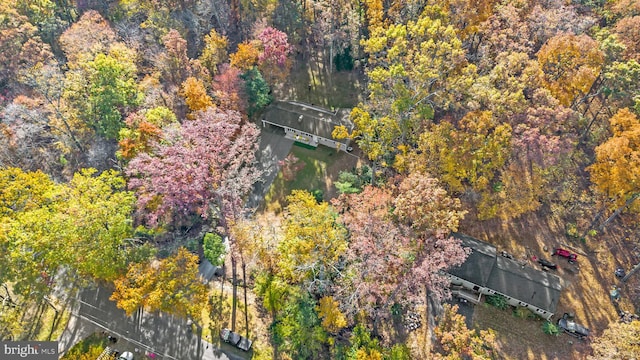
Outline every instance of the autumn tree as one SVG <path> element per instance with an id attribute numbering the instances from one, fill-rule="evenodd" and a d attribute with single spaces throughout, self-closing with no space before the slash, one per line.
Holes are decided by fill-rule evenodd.
<path id="1" fill-rule="evenodd" d="M 60 189 L 49 177 L 39 171 L 26 173 L 16 168 L 1 168 L 0 173 L 0 185 L 3 190 L 0 195 L 0 265 L 3 270 L 0 274 L 0 292 L 3 298 L 3 305 L 0 314 L 0 336 L 18 338 L 30 336 L 27 324 L 38 322 L 32 314 L 39 306 L 44 305 L 53 285 L 53 278 L 63 262 L 55 256 L 54 247 L 45 231 L 45 237 L 40 238 L 38 231 L 43 226 L 47 226 L 54 212 L 48 209 L 57 206 Z"/>
<path id="2" fill-rule="evenodd" d="M 434 235 L 447 235 L 452 231 L 457 231 L 459 222 L 464 216 L 466 212 L 461 210 L 461 204 L 459 200 L 449 197 L 446 191 L 440 187 L 437 180 L 425 174 L 418 173 L 414 172 L 401 182 L 398 189 L 399 193 L 394 202 L 394 214 L 402 221 L 407 223 L 414 229 L 423 236 Z"/>
<path id="3" fill-rule="evenodd" d="M 260 52 L 258 48 L 258 44 L 254 42 L 246 42 L 238 45 L 237 51 L 230 55 L 230 65 L 239 69 L 243 71 L 247 71 L 254 67 L 258 63 L 258 59 L 260 55 Z"/>
<path id="4" fill-rule="evenodd" d="M 437 352 L 433 355 L 435 359 L 458 359 L 462 358 L 485 359 L 489 360 L 495 358 L 496 336 L 494 330 L 482 330 L 478 333 L 476 329 L 468 329 L 465 322 L 465 317 L 457 312 L 459 307 L 455 305 L 444 304 L 444 308 L 443 313 L 438 320 L 438 324 L 435 329 L 435 336 L 438 342 Z"/>
<path id="5" fill-rule="evenodd" d="M 524 116 L 516 115 L 511 118 L 513 129 L 513 147 L 515 154 L 526 162 L 530 162 L 544 168 L 558 163 L 562 157 L 568 155 L 578 138 L 578 125 L 579 115 L 576 111 L 561 105 L 559 101 L 552 96 L 548 90 L 542 88 L 535 90 L 530 101 L 530 105 Z"/>
<path id="6" fill-rule="evenodd" d="M 88 145 L 94 135 L 93 130 L 79 116 L 79 111 L 68 97 L 73 91 L 69 93 L 69 88 L 80 89 L 86 86 L 86 78 L 75 77 L 75 81 L 70 82 L 59 64 L 55 60 L 41 65 L 34 66 L 28 71 L 23 74 L 22 81 L 33 89 L 34 98 L 27 101 L 31 107 L 37 108 L 42 117 L 35 117 L 31 120 L 43 119 L 48 121 L 42 125 L 47 126 L 56 140 L 54 144 L 65 156 L 77 161 L 86 157 Z M 67 72 L 77 74 L 78 69 Z M 25 98 L 19 100 L 24 103 Z"/>
<path id="7" fill-rule="evenodd" d="M 138 200 L 137 205 L 139 214 L 152 226 L 178 223 L 195 215 L 205 218 L 238 209 L 243 198 L 251 189 L 254 182 L 260 177 L 260 173 L 255 167 L 255 155 L 258 144 L 259 132 L 255 125 L 244 122 L 241 113 L 210 108 L 206 111 L 198 113 L 194 120 L 185 122 L 180 126 L 165 129 L 162 141 L 155 144 L 151 153 L 139 153 L 127 166 L 126 173 L 130 177 L 129 187 L 137 192 Z"/>
<path id="8" fill-rule="evenodd" d="M 115 290 L 110 299 L 116 301 L 116 305 L 130 315 L 141 307 L 153 312 L 159 311 L 191 318 L 197 322 L 200 318 L 202 309 L 207 305 L 207 294 L 206 287 L 198 280 L 198 262 L 197 255 L 191 253 L 184 248 L 179 248 L 177 252 L 168 258 L 145 263 L 134 264 L 130 265 L 126 275 L 114 280 Z"/>
<path id="9" fill-rule="evenodd" d="M 135 79 L 137 72 L 136 64 L 131 59 L 136 55 L 122 46 L 112 46 L 107 54 L 100 53 L 91 61 L 79 64 L 83 70 L 76 72 L 68 72 L 67 77 L 67 91 L 66 96 L 69 100 L 79 111 L 80 118 L 93 128 L 101 135 L 108 139 L 117 139 L 119 131 L 123 126 L 122 120 L 123 114 L 140 103 L 140 96 Z"/>
<path id="10" fill-rule="evenodd" d="M 227 64 L 223 64 L 220 68 L 219 74 L 214 77 L 214 81 L 212 86 L 214 92 L 216 105 L 224 109 L 243 111 L 247 108 L 247 103 L 244 80 L 242 80 L 240 70 L 230 66 Z"/>
<path id="11" fill-rule="evenodd" d="M 38 32 L 43 41 L 53 46 L 61 32 L 76 20 L 77 14 L 74 4 L 68 0 L 41 0 L 37 1 L 21 0 L 17 0 L 16 5 L 17 9 L 20 13 L 28 18 L 30 23 L 34 25 L 38 28 Z"/>
<path id="12" fill-rule="evenodd" d="M 480 25 L 493 13 L 494 7 L 498 1 L 494 0 L 454 0 L 445 2 L 449 7 L 449 11 L 452 15 L 451 23 L 460 31 L 460 38 L 467 43 L 471 47 L 482 40 L 475 35 L 479 32 Z"/>
<path id="13" fill-rule="evenodd" d="M 543 203 L 562 196 L 563 186 L 550 186 L 550 184 L 561 184 L 570 180 L 567 173 L 569 167 L 574 166 L 569 159 L 578 141 L 580 129 L 579 124 L 580 117 L 579 112 L 561 105 L 546 88 L 536 88 L 530 97 L 527 108 L 505 118 L 512 127 L 511 152 L 508 160 L 496 175 L 492 191 L 484 191 L 482 201 L 478 204 L 482 217 L 498 216 L 504 219 L 514 218 L 526 213 L 538 210 Z"/>
<path id="14" fill-rule="evenodd" d="M 464 49 L 455 29 L 449 22 L 449 15 L 437 7 L 427 6 L 418 19 L 409 21 L 405 24 L 392 24 L 372 33 L 364 43 L 364 49 L 369 55 L 369 66 L 367 70 L 369 96 L 367 102 L 355 108 L 352 113 L 355 129 L 352 135 L 371 160 L 379 161 L 384 157 L 391 157 L 398 152 L 400 146 L 410 146 L 416 143 L 421 128 L 432 119 L 436 110 L 447 110 L 457 107 L 459 102 L 463 100 L 466 89 L 471 85 L 475 72 L 475 67 L 467 63 Z M 394 165 L 386 162 L 388 166 Z"/>
<path id="15" fill-rule="evenodd" d="M 152 145 L 161 140 L 163 134 L 162 129 L 171 125 L 177 125 L 177 119 L 174 113 L 169 109 L 165 107 L 156 107 L 154 108 L 140 111 L 129 115 L 125 120 L 125 127 L 120 130 L 119 135 L 119 149 L 116 153 L 116 155 L 126 160 L 132 159 L 140 152 L 152 152 Z"/>
<path id="16" fill-rule="evenodd" d="M 285 279 L 295 284 L 303 282 L 311 293 L 318 294 L 326 293 L 331 280 L 338 270 L 336 266 L 347 248 L 346 235 L 346 230 L 336 222 L 336 215 L 326 202 L 318 203 L 311 193 L 295 189 L 288 198 L 284 227 L 285 236 L 279 246 L 281 257 L 279 265 L 281 275 Z"/>
<path id="17" fill-rule="evenodd" d="M 164 86 L 167 91 L 171 94 L 178 91 L 181 84 L 190 76 L 194 76 L 199 78 L 209 77 L 207 70 L 205 76 L 199 76 L 198 72 L 199 68 L 205 69 L 199 62 L 195 63 L 189 59 L 187 52 L 187 42 L 176 29 L 170 29 L 162 38 L 162 43 L 164 46 L 164 52 L 158 55 L 155 59 L 156 68 L 161 72 Z"/>
<path id="18" fill-rule="evenodd" d="M 3 167 L 0 171 L 0 185 L 2 185 L 3 191 L 0 195 L 0 217 L 12 217 L 25 211 L 29 211 L 45 205 L 54 200 L 56 185 L 49 177 L 40 171 L 30 172 L 25 172 L 19 168 L 11 167 Z"/>
<path id="19" fill-rule="evenodd" d="M 579 4 L 567 4 L 560 0 L 551 0 L 544 3 L 533 3 L 529 2 L 523 3 L 523 8 L 526 12 L 524 15 L 524 20 L 530 30 L 530 41 L 532 42 L 534 51 L 538 50 L 554 37 L 569 34 L 584 34 L 588 32 L 592 26 L 597 24 L 597 19 L 593 17 L 591 13 L 582 11 Z"/>
<path id="20" fill-rule="evenodd" d="M 67 233 L 70 237 L 64 241 L 66 246 L 73 250 L 64 256 L 72 256 L 70 262 L 80 275 L 97 279 L 109 281 L 113 280 L 124 272 L 128 263 L 137 256 L 138 250 L 148 251 L 144 249 L 138 249 L 140 243 L 133 238 L 133 232 L 132 215 L 134 210 L 135 200 L 133 193 L 125 190 L 126 184 L 124 178 L 117 172 L 112 170 L 99 173 L 94 169 L 86 169 L 76 173 L 70 182 L 65 193 L 64 212 L 65 216 L 59 219 L 62 225 L 73 230 Z"/>
<path id="21" fill-rule="evenodd" d="M 366 0 L 364 3 L 366 24 L 369 30 L 369 33 L 374 34 L 382 29 L 384 24 L 383 22 L 385 18 L 383 3 L 381 0 Z"/>
<path id="22" fill-rule="evenodd" d="M 539 68 L 534 60 L 530 59 L 526 53 L 516 52 L 504 52 L 497 55 L 496 59 L 491 59 L 491 69 L 485 74 L 479 76 L 473 84 L 470 90 L 472 97 L 466 105 L 469 110 L 488 110 L 499 119 L 506 119 L 511 116 L 524 112 L 528 106 L 526 94 L 539 86 Z"/>
<path id="23" fill-rule="evenodd" d="M 53 290 L 62 287 L 73 293 L 78 285 L 94 280 L 110 281 L 124 274 L 128 263 L 146 258 L 150 252 L 149 248 L 140 244 L 134 237 L 131 218 L 134 202 L 133 194 L 124 190 L 125 180 L 115 172 L 110 171 L 97 175 L 95 170 L 89 169 L 76 174 L 69 184 L 57 184 L 41 172 L 26 173 L 19 169 L 9 168 L 0 170 L 0 184 L 3 189 L 0 202 L 0 246 L 3 250 L 0 256 L 0 265 L 4 269 L 0 275 L 0 284 L 11 283 L 12 297 L 20 306 L 21 318 L 35 322 L 40 320 L 30 318 L 29 314 L 39 304 L 56 307 L 47 300 Z"/>
<path id="24" fill-rule="evenodd" d="M 595 149 L 596 157 L 594 164 L 587 168 L 591 175 L 591 180 L 598 192 L 606 197 L 618 209 L 617 213 L 628 206 L 632 206 L 640 194 L 639 188 L 640 184 L 640 121 L 636 115 L 625 108 L 618 111 L 609 121 L 612 133 L 611 137 Z"/>
<path id="25" fill-rule="evenodd" d="M 45 64 L 54 58 L 49 45 L 43 43 L 37 33 L 37 29 L 29 20 L 26 16 L 22 15 L 18 12 L 17 5 L 15 0 L 5 1 L 0 4 L 0 87 L 6 90 L 12 90 L 19 86 L 21 74 L 34 66 Z M 3 96 L 7 96 L 6 91 Z"/>
<path id="26" fill-rule="evenodd" d="M 339 308 L 339 303 L 334 300 L 332 296 L 325 296 L 320 299 L 318 306 L 315 307 L 319 317 L 322 319 L 322 325 L 325 330 L 330 333 L 336 333 L 346 326 L 347 324 L 346 318 Z"/>
<path id="27" fill-rule="evenodd" d="M 617 22 L 615 26 L 614 31 L 618 38 L 625 47 L 624 53 L 625 59 L 635 59 L 636 61 L 640 61 L 640 39 L 637 37 L 640 30 L 640 16 L 634 16 L 632 17 L 626 17 Z"/>
<path id="28" fill-rule="evenodd" d="M 30 214 L 57 203 L 60 195 L 60 189 L 48 176 L 41 172 L 25 172 L 20 169 L 7 167 L 0 169 L 0 184 L 3 190 L 0 196 L 0 218 L 2 225 L 0 229 L 0 246 L 3 250 L 0 256 L 0 261 L 4 270 L 0 274 L 0 283 L 15 282 L 13 288 L 16 293 L 20 293 L 24 283 L 28 292 L 29 284 L 24 280 L 33 280 L 36 276 L 30 273 L 31 266 L 24 266 L 26 261 L 33 262 L 33 245 L 22 247 L 23 244 L 15 239 L 21 233 L 13 233 L 22 226 L 25 233 L 24 225 L 26 214 Z M 42 261 L 38 270 L 49 270 L 49 266 L 55 268 L 55 264 L 51 265 Z M 22 240 L 35 242 L 40 239 L 29 239 L 27 233 Z M 30 253 L 24 258 L 23 253 Z M 15 266 L 22 262 L 21 266 Z"/>
<path id="29" fill-rule="evenodd" d="M 138 244 L 133 239 L 133 228 L 131 218 L 134 208 L 135 199 L 132 192 L 125 191 L 125 181 L 116 171 L 107 171 L 97 174 L 96 169 L 87 169 L 75 174 L 69 185 L 69 189 L 65 195 L 67 199 L 64 204 L 65 217 L 59 219 L 62 225 L 74 230 L 69 232 L 70 238 L 66 239 L 66 245 L 74 250 L 65 254 L 73 256 L 69 261 L 80 275 L 102 280 L 110 281 L 123 273 Z"/>
<path id="30" fill-rule="evenodd" d="M 287 77 L 290 66 L 288 57 L 291 51 L 291 45 L 289 44 L 287 35 L 283 32 L 271 27 L 267 27 L 257 35 L 257 39 L 260 41 L 261 51 L 258 57 L 258 65 L 261 73 L 266 74 L 272 82 L 276 80 L 280 81 L 284 81 Z"/>
<path id="31" fill-rule="evenodd" d="M 604 59 L 596 41 L 586 35 L 561 34 L 555 36 L 547 41 L 537 54 L 537 58 L 544 75 L 544 86 L 565 106 L 571 106 L 578 98 L 588 94 L 592 85 L 600 73 Z"/>
<path id="32" fill-rule="evenodd" d="M 98 53 L 106 53 L 111 45 L 116 42 L 116 34 L 107 21 L 97 12 L 93 10 L 88 10 L 78 20 L 61 35 L 59 39 L 60 45 L 71 66 L 78 63 L 93 60 Z"/>
<path id="33" fill-rule="evenodd" d="M 613 3 L 607 3 L 606 9 L 609 9 L 614 14 L 619 17 L 640 15 L 640 5 L 634 0 L 620 0 Z"/>
<path id="34" fill-rule="evenodd" d="M 499 180 L 500 171 L 507 161 L 511 153 L 511 146 L 512 130 L 509 124 L 501 123 L 489 112 L 470 112 L 458 122 L 458 129 L 451 123 L 447 121 L 442 121 L 420 136 L 419 149 L 420 153 L 412 163 L 419 168 L 424 166 L 428 172 L 435 174 L 448 186 L 449 190 L 457 192 L 472 189 L 483 196 L 479 205 L 481 209 L 481 217 L 491 217 L 495 215 L 497 204 L 490 205 L 491 197 L 495 185 Z"/>
<path id="35" fill-rule="evenodd" d="M 185 99 L 186 104 L 192 112 L 200 111 L 201 110 L 205 110 L 209 107 L 213 106 L 213 102 L 212 98 L 208 95 L 205 87 L 203 83 L 199 80 L 193 77 L 188 77 L 183 83 L 181 87 L 181 94 Z"/>
<path id="36" fill-rule="evenodd" d="M 48 118 L 51 114 L 45 110 L 41 102 L 19 96 L 11 103 L 6 106 L 2 113 L 3 120 L 0 126 L 0 166 L 7 167 L 18 167 L 27 171 L 35 171 L 39 169 L 49 174 L 58 174 L 62 168 L 59 160 L 61 153 L 59 147 L 54 146 L 57 140 L 50 130 Z"/>
<path id="37" fill-rule="evenodd" d="M 496 60 L 500 54 L 509 54 L 522 53 L 528 56 L 532 54 L 534 49 L 534 44 L 531 38 L 531 30 L 528 21 L 523 21 L 526 16 L 527 7 L 522 4 L 504 1 L 496 5 L 492 14 L 479 27 L 479 33 L 484 40 L 478 44 L 477 50 L 472 52 L 476 54 L 480 72 L 485 73 L 492 69 Z"/>
<path id="38" fill-rule="evenodd" d="M 334 205 L 340 213 L 340 220 L 349 231 L 349 245 L 345 255 L 348 265 L 345 277 L 339 279 L 334 296 L 340 303 L 342 308 L 351 320 L 357 312 L 362 311 L 372 318 L 382 315 L 387 311 L 383 307 L 391 302 L 391 297 L 395 295 L 394 291 L 398 283 L 403 281 L 402 276 L 407 272 L 405 254 L 408 256 L 410 240 L 406 233 L 408 229 L 394 224 L 391 218 L 390 208 L 392 204 L 392 194 L 387 190 L 367 186 L 360 194 L 342 195 L 338 200 L 334 200 Z"/>
<path id="39" fill-rule="evenodd" d="M 117 276 L 121 275 L 138 244 L 130 242 L 133 232 L 131 218 L 134 202 L 133 192 L 124 191 L 125 181 L 116 171 L 103 172 L 97 176 L 95 169 L 87 169 L 75 174 L 69 185 L 53 185 L 50 180 L 43 181 L 43 185 L 52 197 L 45 202 L 31 206 L 15 213 L 7 225 L 7 235 L 18 254 L 28 249 L 27 253 L 39 252 L 35 259 L 43 264 L 67 265 L 77 276 L 87 279 L 113 280 Z M 7 184 L 8 189 L 17 189 L 29 183 L 24 181 L 32 176 L 39 178 L 43 174 L 17 174 L 12 170 L 8 170 L 14 173 L 8 178 L 22 179 L 18 184 Z"/>
<path id="40" fill-rule="evenodd" d="M 199 59 L 203 65 L 208 69 L 211 74 L 219 74 L 218 67 L 228 59 L 228 54 L 227 50 L 228 44 L 228 37 L 218 34 L 215 29 L 211 29 L 210 33 L 204 37 L 204 47 L 200 56 Z"/>
<path id="41" fill-rule="evenodd" d="M 447 280 L 438 273 L 443 269 L 461 263 L 467 254 L 456 240 L 448 237 L 448 232 L 457 229 L 458 220 L 464 215 L 456 201 L 450 199 L 434 180 L 425 175 L 416 173 L 401 183 L 400 187 L 394 191 L 367 186 L 360 194 L 344 194 L 334 203 L 341 215 L 340 220 L 348 228 L 350 241 L 346 254 L 347 266 L 334 295 L 347 315 L 352 316 L 359 311 L 363 311 L 375 322 L 382 316 L 388 315 L 390 305 L 395 302 L 406 305 L 414 304 L 426 288 L 436 296 L 445 297 Z M 415 185 L 416 189 L 406 191 Z"/>

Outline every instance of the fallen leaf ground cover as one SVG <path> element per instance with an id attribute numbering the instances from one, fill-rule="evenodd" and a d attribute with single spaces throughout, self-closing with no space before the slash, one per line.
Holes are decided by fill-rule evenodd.
<path id="1" fill-rule="evenodd" d="M 619 228 L 614 227 L 608 231 L 582 241 L 566 234 L 566 224 L 551 213 L 538 212 L 506 221 L 496 219 L 480 222 L 466 219 L 461 229 L 465 233 L 494 244 L 499 251 L 504 250 L 514 255 L 517 259 L 526 260 L 532 268 L 539 266 L 531 260 L 532 256 L 544 257 L 558 264 L 559 269 L 555 272 L 562 280 L 563 287 L 553 323 L 566 312 L 575 314 L 576 321 L 591 329 L 591 339 L 601 334 L 610 322 L 618 320 L 618 309 L 634 311 L 628 297 L 627 285 L 621 283 L 614 275 L 615 267 L 622 266 L 628 269 L 635 260 L 626 249 L 633 244 L 621 236 Z M 509 359 L 584 359 L 591 351 L 585 342 L 561 334 L 558 338 L 542 333 L 541 323 L 529 320 L 524 320 L 513 317 L 510 311 L 503 311 L 479 305 L 475 308 L 474 323 L 477 328 L 492 328 L 497 331 L 501 355 Z M 579 254 L 577 264 L 572 266 L 563 258 L 552 257 L 551 253 L 555 247 L 566 248 Z M 608 295 L 613 286 L 619 286 L 623 295 L 619 302 L 613 302 Z"/>

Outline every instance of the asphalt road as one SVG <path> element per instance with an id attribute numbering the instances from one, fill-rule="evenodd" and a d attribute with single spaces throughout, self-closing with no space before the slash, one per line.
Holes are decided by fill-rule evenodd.
<path id="1" fill-rule="evenodd" d="M 131 351 L 136 348 L 139 352 L 135 359 L 143 359 L 146 352 L 157 354 L 156 359 L 187 360 L 233 360 L 250 359 L 249 354 L 235 353 L 236 349 L 224 349 L 216 348 L 214 344 L 201 340 L 197 334 L 192 332 L 185 319 L 166 314 L 156 314 L 140 311 L 129 317 L 110 300 L 111 291 L 103 288 L 83 290 L 80 296 L 79 305 L 74 312 L 74 316 L 67 327 L 60 340 L 60 351 L 66 351 L 75 343 L 94 332 L 99 331 L 104 331 L 108 334 L 116 337 L 119 341 L 112 347 Z"/>

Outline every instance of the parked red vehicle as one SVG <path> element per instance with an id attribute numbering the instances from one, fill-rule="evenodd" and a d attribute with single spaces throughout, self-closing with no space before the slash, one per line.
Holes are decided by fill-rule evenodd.
<path id="1" fill-rule="evenodd" d="M 560 248 L 555 248 L 554 251 L 553 256 L 558 256 L 562 257 L 567 258 L 570 263 L 572 263 L 576 262 L 577 258 L 577 254 L 573 253 L 568 250 Z"/>

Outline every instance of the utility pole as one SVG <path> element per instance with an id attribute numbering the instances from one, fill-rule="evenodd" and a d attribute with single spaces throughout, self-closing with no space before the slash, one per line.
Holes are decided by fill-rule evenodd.
<path id="1" fill-rule="evenodd" d="M 624 276 L 621 280 L 622 282 L 626 282 L 631 275 L 632 275 L 639 270 L 640 270 L 640 263 L 637 263 L 629 272 L 629 273 Z"/>

